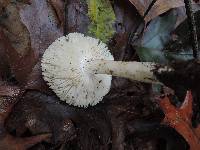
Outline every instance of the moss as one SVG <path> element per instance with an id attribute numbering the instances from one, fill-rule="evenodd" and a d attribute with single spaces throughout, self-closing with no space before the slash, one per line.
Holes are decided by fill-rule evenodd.
<path id="1" fill-rule="evenodd" d="M 89 31 L 88 29 L 89 34 L 98 38 L 104 42 L 108 42 L 115 32 L 113 26 L 116 19 L 115 16 L 112 6 L 109 0 L 87 0 L 88 8 L 88 15 L 91 21 L 91 23 L 89 26 Z"/>

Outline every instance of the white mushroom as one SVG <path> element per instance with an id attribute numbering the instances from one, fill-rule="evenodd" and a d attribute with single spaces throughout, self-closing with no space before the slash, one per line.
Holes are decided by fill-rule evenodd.
<path id="1" fill-rule="evenodd" d="M 93 106 L 103 99 L 104 96 L 109 92 L 111 84 L 112 77 L 111 75 L 149 83 L 159 83 L 159 82 L 154 75 L 152 70 L 155 69 L 156 64 L 148 62 L 132 62 L 114 61 L 113 57 L 109 51 L 106 45 L 97 39 L 91 37 L 85 36 L 80 33 L 71 33 L 66 36 L 61 37 L 51 44 L 45 52 L 43 56 L 41 65 L 42 67 L 42 72 L 44 79 L 50 87 L 57 95 L 61 100 L 69 104 L 76 106 L 86 107 L 89 105 Z"/>

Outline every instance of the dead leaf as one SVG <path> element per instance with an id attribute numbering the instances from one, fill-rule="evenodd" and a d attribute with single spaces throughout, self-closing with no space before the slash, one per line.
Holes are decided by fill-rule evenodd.
<path id="1" fill-rule="evenodd" d="M 4 13 L 8 14 L 0 20 L 0 26 L 1 24 L 0 32 L 0 36 L 1 40 L 0 44 L 2 48 L 4 54 L 5 60 L 3 61 L 9 64 L 7 64 L 10 68 L 12 73 L 20 84 L 26 83 L 25 82 L 28 74 L 31 72 L 32 68 L 36 62 L 37 59 L 36 54 L 31 47 L 30 38 L 29 33 L 26 27 L 20 20 L 19 9 L 17 4 L 10 3 L 6 8 Z"/>
<path id="2" fill-rule="evenodd" d="M 2 43 L 2 41 L 0 41 L 0 61 L 1 59 L 0 64 L 0 80 L 6 81 L 10 73 L 10 71 L 8 61 L 6 57 L 4 47 Z M 1 35 L 0 38 L 1 40 Z"/>
<path id="3" fill-rule="evenodd" d="M 50 138 L 51 136 L 51 134 L 43 134 L 30 137 L 26 137 L 22 138 L 18 137 L 15 137 L 9 134 L 5 129 L 4 124 L 5 126 L 5 121 L 11 112 L 12 109 L 18 100 L 18 96 L 19 96 L 24 92 L 20 91 L 19 92 L 11 98 L 12 97 L 2 98 L 1 96 L 0 101 L 0 134 L 1 132 L 0 141 L 0 149 L 9 150 L 25 150 L 38 143 L 44 140 L 46 140 Z"/>
<path id="4" fill-rule="evenodd" d="M 176 108 L 176 107 L 172 105 L 168 97 L 165 96 L 164 98 L 159 101 L 159 104 L 161 108 L 164 112 L 165 113 L 165 117 L 163 121 L 163 123 L 168 125 L 175 129 L 177 132 L 183 136 L 190 146 L 190 150 L 199 150 L 200 146 L 200 126 L 199 126 L 196 128 L 193 127 L 191 122 L 192 114 L 192 95 L 191 91 L 188 91 L 186 95 L 185 99 L 180 108 Z"/>
<path id="5" fill-rule="evenodd" d="M 28 89 L 35 89 L 40 90 L 44 92 L 48 91 L 48 88 L 43 79 L 41 73 L 40 61 L 39 61 L 44 52 L 52 42 L 54 42 L 58 37 L 62 36 L 62 28 L 58 26 L 58 21 L 54 9 L 49 5 L 47 1 L 43 0 L 33 0 L 31 4 L 32 5 L 26 5 L 22 7 L 21 6 L 20 12 L 21 22 L 25 24 L 29 32 L 31 43 L 31 47 L 34 52 L 35 56 L 34 60 L 37 62 L 33 64 L 36 66 L 31 66 L 31 71 L 27 76 L 27 78 L 25 88 Z M 29 64 L 30 66 L 30 62 L 26 62 L 28 63 L 25 65 Z M 27 59 L 29 59 L 28 56 Z"/>
<path id="6" fill-rule="evenodd" d="M 38 63 L 33 67 L 32 72 L 28 75 L 26 84 L 24 88 L 28 90 L 29 89 L 30 91 L 30 89 L 34 90 L 38 90 L 45 93 L 52 93 L 50 89 L 48 87 L 42 76 L 42 72 L 40 64 L 42 63 L 39 60 Z"/>
<path id="7" fill-rule="evenodd" d="M 0 16 L 4 11 L 5 7 L 10 3 L 10 0 L 0 0 Z"/>
<path id="8" fill-rule="evenodd" d="M 58 21 L 55 15 L 55 11 L 53 9 L 48 3 L 46 0 L 32 0 L 32 1 L 31 5 L 26 5 L 20 9 L 20 15 L 22 23 L 24 23 L 26 26 L 30 34 L 31 44 L 32 49 L 34 50 L 37 55 L 38 53 L 40 58 L 41 57 L 43 53 L 48 47 L 52 42 L 53 42 L 59 37 L 63 35 L 62 33 L 62 29 L 61 28 L 56 25 L 58 25 Z"/>
<path id="9" fill-rule="evenodd" d="M 55 9 L 56 15 L 59 21 L 59 24 L 62 25 L 63 28 L 64 22 L 64 18 L 65 20 L 64 15 L 64 0 L 50 0 L 50 2 L 53 8 Z"/>
<path id="10" fill-rule="evenodd" d="M 11 43 L 11 44 L 15 50 L 16 50 L 19 55 L 19 56 L 23 56 L 27 54 L 31 50 L 30 47 L 31 45 L 30 40 L 29 33 L 26 27 L 20 20 L 19 8 L 18 7 L 16 4 L 9 4 L 5 9 L 6 16 L 4 17 L 0 20 L 0 24 L 3 29 L 4 33 Z"/>
<path id="11" fill-rule="evenodd" d="M 13 97 L 19 94 L 20 90 L 21 89 L 17 86 L 5 85 L 1 85 L 0 83 L 0 94 L 1 98 L 3 96 L 8 96 Z"/>
<path id="12" fill-rule="evenodd" d="M 146 21 L 144 22 L 148 22 L 161 14 L 164 13 L 169 10 L 173 8 L 175 8 L 179 7 L 184 6 L 184 0 L 157 0 L 154 5 L 151 9 L 147 16 L 146 16 L 144 20 Z M 140 14 L 142 16 L 143 16 L 148 7 L 152 1 L 153 0 L 129 0 L 136 8 Z"/>
<path id="13" fill-rule="evenodd" d="M 22 84 L 25 83 L 27 75 L 30 73 L 35 62 L 35 57 L 34 52 L 30 50 L 30 52 L 23 56 L 20 55 L 11 45 L 9 40 L 1 29 L 0 27 L 0 42 L 3 47 L 3 48 L 5 52 L 4 52 L 7 58 L 7 60 L 11 69 L 11 70 L 15 76 L 17 80 L 18 81 Z"/>
<path id="14" fill-rule="evenodd" d="M 160 16 L 151 21 L 149 24 L 146 28 L 144 33 L 140 40 L 137 40 L 140 42 L 135 43 L 136 52 L 140 58 L 141 61 L 148 61 L 153 62 L 164 63 L 168 62 L 168 59 L 164 52 L 162 50 L 164 46 L 168 43 L 171 37 L 170 34 L 174 29 L 174 27 L 176 23 L 177 18 L 176 13 L 177 15 L 176 11 L 170 11 L 170 12 L 161 17 Z"/>
<path id="15" fill-rule="evenodd" d="M 134 11 L 134 7 L 133 5 L 129 5 L 129 1 L 127 0 L 115 0 L 114 6 L 113 6 L 116 18 L 115 25 L 115 34 L 110 42 L 109 41 L 108 47 L 111 51 L 114 56 L 115 60 L 122 60 L 126 59 L 128 62 L 130 59 L 134 59 L 133 56 L 133 49 L 127 45 L 128 41 L 129 34 L 136 28 L 137 24 L 136 22 L 141 19 L 140 16 L 136 16 L 135 14 L 137 13 L 135 9 Z"/>

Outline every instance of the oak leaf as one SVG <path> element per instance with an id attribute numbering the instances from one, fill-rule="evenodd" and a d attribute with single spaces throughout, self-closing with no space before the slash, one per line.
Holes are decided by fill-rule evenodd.
<path id="1" fill-rule="evenodd" d="M 193 127 L 191 122 L 192 114 L 192 102 L 193 100 L 191 91 L 188 91 L 185 98 L 184 102 L 182 103 L 181 107 L 177 108 L 173 105 L 170 102 L 169 98 L 166 96 L 160 100 L 159 104 L 161 108 L 164 112 L 165 113 L 165 117 L 162 123 L 165 124 L 166 124 L 173 128 L 180 134 L 183 136 L 190 146 L 190 150 L 199 150 L 200 148 L 200 126 L 199 126 L 196 128 Z"/>

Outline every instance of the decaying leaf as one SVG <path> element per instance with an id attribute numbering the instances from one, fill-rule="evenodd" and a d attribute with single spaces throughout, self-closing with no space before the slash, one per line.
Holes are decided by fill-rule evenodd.
<path id="1" fill-rule="evenodd" d="M 165 51 L 168 55 L 171 60 L 190 60 L 193 58 L 192 47 L 192 41 L 189 39 L 191 38 L 190 35 L 188 23 L 188 19 L 185 19 L 172 33 L 171 39 L 170 40 L 165 46 L 163 50 L 164 51 Z M 199 45 L 200 43 L 200 12 L 199 10 L 194 13 L 194 14 L 196 21 L 197 32 L 198 40 Z"/>
<path id="2" fill-rule="evenodd" d="M 0 3 L 0 16 L 4 11 L 5 7 L 9 4 L 9 1 L 5 0 L 1 0 Z"/>
<path id="3" fill-rule="evenodd" d="M 65 20 L 64 16 L 64 12 L 65 14 L 64 9 L 64 1 L 62 0 L 50 0 L 51 5 L 52 5 L 55 10 L 57 18 L 58 18 L 59 24 L 63 26 L 64 24 L 64 18 Z"/>
<path id="4" fill-rule="evenodd" d="M 26 79 L 28 75 L 31 71 L 33 66 L 34 66 L 35 60 L 35 56 L 33 51 L 31 50 L 26 54 L 21 56 L 17 51 L 17 50 L 12 47 L 9 40 L 1 29 L 0 27 L 0 40 L 1 38 L 0 44 L 2 45 L 2 49 L 4 52 L 8 65 L 11 69 L 11 70 L 18 82 L 22 83 L 21 84 L 25 83 Z M 28 64 L 30 65 L 27 65 Z"/>
<path id="5" fill-rule="evenodd" d="M 11 6 L 6 4 L 5 7 L 11 15 L 3 19 L 7 21 L 2 23 L 4 28 L 0 33 L 0 59 L 5 57 L 6 60 L 0 61 L 0 77 L 5 68 L 12 69 L 10 74 L 14 74 L 17 79 L 21 83 L 20 77 L 26 81 L 24 86 L 25 94 L 21 97 L 17 97 L 21 100 L 16 104 L 14 110 L 11 105 L 4 103 L 9 107 L 9 111 L 13 110 L 9 118 L 6 117 L 10 114 L 0 105 L 0 132 L 0 145 L 0 149 L 16 150 L 16 147 L 21 150 L 47 139 L 51 136 L 46 134 L 28 138 L 15 138 L 15 130 L 17 137 L 21 137 L 27 130 L 32 135 L 37 135 L 43 133 L 52 133 L 50 144 L 45 143 L 38 145 L 33 149 L 64 149 L 84 149 L 88 150 L 101 149 L 110 149 L 110 147 L 124 149 L 124 147 L 129 147 L 129 149 L 137 149 L 138 145 L 142 145 L 146 148 L 152 147 L 156 147 L 155 140 L 148 145 L 142 141 L 141 144 L 128 144 L 126 140 L 128 133 L 124 129 L 124 125 L 130 120 L 134 120 L 138 117 L 148 117 L 155 109 L 149 97 L 149 87 L 140 83 L 136 83 L 123 79 L 113 78 L 113 82 L 111 91 L 100 104 L 94 107 L 90 107 L 87 109 L 75 108 L 59 101 L 54 93 L 50 93 L 41 75 L 40 59 L 45 49 L 57 38 L 63 35 L 62 27 L 64 19 L 64 12 L 63 8 L 64 0 L 32 0 L 31 4 L 15 7 L 18 2 L 17 0 Z M 112 20 L 108 26 L 113 29 L 116 34 L 111 36 L 110 31 L 106 33 L 106 41 L 110 38 L 109 46 L 116 60 L 123 60 L 124 56 L 128 55 L 129 59 L 134 59 L 135 50 L 127 47 L 128 34 L 135 28 L 137 21 L 142 19 L 136 12 L 133 5 L 130 5 L 129 0 L 114 0 L 111 6 L 109 2 L 107 17 Z M 108 21 L 100 15 L 92 21 L 86 1 L 80 0 L 67 0 L 67 28 L 68 32 L 77 32 L 88 33 L 88 26 L 92 25 L 101 20 Z M 0 86 L 0 96 L 13 96 L 18 94 L 19 90 L 19 86 Z M 152 41 L 158 41 L 162 48 L 162 39 L 169 35 L 169 31 L 165 34 L 163 30 L 159 30 L 163 32 L 157 36 L 155 31 L 156 38 Z M 172 21 L 169 16 L 167 20 L 161 21 L 160 28 L 165 23 Z M 96 15 L 101 11 L 92 5 L 93 10 Z M 166 30 L 172 29 L 169 23 L 167 24 Z M 6 120 L 6 130 L 2 123 Z M 104 0 L 98 0 L 98 2 L 108 2 Z M 105 9 L 101 6 L 97 8 Z M 14 25 L 18 29 L 13 29 Z M 176 144 L 172 138 L 173 144 Z M 27 0 L 19 0 L 21 2 Z M 110 8 L 114 9 L 110 12 Z M 4 98 L 0 102 L 4 102 Z M 13 134 L 12 136 L 8 132 Z"/>
<path id="6" fill-rule="evenodd" d="M 13 86 L 10 85 L 0 84 L 0 97 L 4 96 L 8 96 L 12 97 L 18 95 L 20 91 L 20 88 L 17 86 L 15 86 L 11 85 Z"/>
<path id="7" fill-rule="evenodd" d="M 37 61 L 31 67 L 31 71 L 26 77 L 26 84 L 25 88 L 28 89 L 35 89 L 45 91 L 48 89 L 42 78 L 40 66 L 40 59 L 43 53 L 48 46 L 56 39 L 61 36 L 62 36 L 62 28 L 58 26 L 58 19 L 55 14 L 55 12 L 51 6 L 45 0 L 39 1 L 41 0 L 33 0 L 31 4 L 32 5 L 26 5 L 20 9 L 20 15 L 22 23 L 24 23 L 28 30 L 30 34 L 31 45 L 31 49 L 34 51 L 35 56 L 34 60 Z M 31 66 L 30 62 L 26 62 L 26 66 Z"/>
<path id="8" fill-rule="evenodd" d="M 145 18 L 146 23 L 147 22 L 153 19 L 163 13 L 164 13 L 169 10 L 173 8 L 184 6 L 184 0 L 157 0 L 156 2 L 148 14 Z M 139 12 L 141 16 L 142 15 L 143 16 L 148 7 L 152 1 L 153 0 L 129 0 L 136 8 Z"/>
<path id="9" fill-rule="evenodd" d="M 9 115 L 13 107 L 18 100 L 17 96 L 21 95 L 21 91 L 17 92 L 19 93 L 15 93 L 15 95 L 11 97 L 7 97 L 5 98 L 1 97 L 0 100 L 0 134 L 1 132 L 0 141 L 0 149 L 5 150 L 26 150 L 32 146 L 45 140 L 49 139 L 51 136 L 51 134 L 43 134 L 30 137 L 25 137 L 23 138 L 19 137 L 15 137 L 9 134 L 5 129 L 4 124 L 5 126 L 5 121 Z"/>
<path id="10" fill-rule="evenodd" d="M 143 36 L 141 39 L 140 43 L 135 46 L 138 54 L 142 62 L 143 61 L 162 62 L 167 62 L 166 56 L 162 50 L 167 42 L 169 41 L 171 37 L 170 36 L 171 31 L 173 31 L 176 21 L 177 15 L 176 17 L 176 12 L 173 11 L 161 17 L 158 17 L 151 22 L 150 23 L 147 27 Z"/>
<path id="11" fill-rule="evenodd" d="M 30 40 L 29 33 L 26 27 L 20 20 L 21 20 L 20 18 L 19 9 L 17 5 L 13 4 L 9 4 L 5 9 L 4 14 L 5 14 L 4 18 L 2 15 L 0 22 L 1 27 L 2 27 L 5 34 L 9 39 L 12 44 L 13 47 L 17 52 L 20 56 L 24 56 L 25 55 L 30 51 L 31 51 L 30 46 L 31 45 Z"/>
<path id="12" fill-rule="evenodd" d="M 10 67 L 11 71 L 18 82 L 22 84 L 26 81 L 27 76 L 31 71 L 36 61 L 36 57 L 35 53 L 32 48 L 31 50 L 31 45 L 29 33 L 25 25 L 20 21 L 19 6 L 16 4 L 10 3 L 5 9 L 4 13 L 7 15 L 3 16 L 0 16 L 1 17 L 0 22 L 1 28 L 0 26 L 1 50 L 5 55 L 4 62 L 6 62 L 9 67 Z"/>
<path id="13" fill-rule="evenodd" d="M 48 2 L 45 0 L 33 0 L 31 4 L 32 5 L 27 5 L 23 7 L 20 11 L 20 15 L 22 23 L 24 23 L 28 30 L 30 34 L 31 44 L 32 49 L 36 52 L 35 53 L 39 54 L 39 57 L 42 57 L 41 56 L 48 46 L 59 37 L 62 36 L 62 28 L 57 26 L 57 19 L 54 12 L 53 8 L 48 5 Z"/>
<path id="14" fill-rule="evenodd" d="M 190 146 L 190 150 L 199 150 L 200 146 L 200 126 L 199 126 L 196 128 L 193 127 L 191 122 L 192 116 L 192 95 L 191 91 L 188 91 L 186 95 L 185 99 L 180 108 L 176 108 L 176 107 L 172 105 L 168 97 L 166 97 L 162 98 L 159 102 L 161 108 L 164 112 L 165 113 L 165 117 L 163 121 L 163 123 L 168 125 L 175 129 L 177 132 L 183 136 Z"/>

